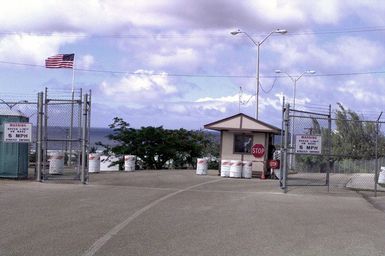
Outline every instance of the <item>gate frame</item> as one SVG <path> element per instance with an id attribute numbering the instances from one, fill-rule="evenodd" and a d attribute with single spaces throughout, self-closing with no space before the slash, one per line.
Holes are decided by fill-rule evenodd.
<path id="1" fill-rule="evenodd" d="M 281 166 L 280 174 L 280 185 L 286 194 L 289 186 L 327 186 L 328 193 L 330 189 L 330 173 L 332 161 L 331 158 L 331 125 L 332 121 L 331 114 L 331 105 L 329 105 L 328 114 L 305 111 L 293 109 L 290 109 L 290 104 L 283 101 L 283 105 L 282 112 L 283 113 L 282 132 L 283 139 L 281 138 L 282 144 L 281 142 L 283 153 L 283 162 Z M 292 185 L 288 184 L 288 170 L 289 172 L 288 164 L 289 166 L 288 156 L 290 156 L 291 165 L 295 159 L 295 155 L 314 155 L 312 154 L 299 154 L 295 153 L 294 142 L 295 135 L 294 132 L 294 121 L 296 117 L 307 118 L 310 117 L 296 116 L 295 113 L 300 113 L 319 116 L 322 118 L 317 118 L 317 120 L 321 119 L 328 120 L 327 148 L 321 155 L 328 157 L 328 167 L 326 173 L 325 180 L 325 184 L 320 184 Z M 292 122 L 292 126 L 291 139 L 290 138 L 290 121 Z M 289 114 L 293 111 L 293 115 Z M 289 139 L 290 141 L 290 147 L 289 144 Z"/>
<path id="2" fill-rule="evenodd" d="M 37 137 L 36 150 L 37 154 L 36 165 L 36 181 L 41 182 L 47 179 L 45 168 L 46 168 L 47 158 L 47 146 L 49 141 L 58 141 L 58 139 L 52 139 L 47 137 L 48 121 L 47 123 L 48 117 L 49 102 L 52 101 L 60 102 L 57 104 L 71 104 L 70 138 L 60 139 L 60 141 L 64 141 L 69 143 L 70 158 L 72 154 L 72 147 L 70 144 L 73 142 L 79 142 L 80 148 L 78 158 L 77 174 L 73 180 L 80 180 L 80 183 L 87 184 L 88 180 L 88 159 L 87 154 L 89 147 L 89 142 L 90 134 L 89 134 L 91 103 L 91 91 L 87 94 L 82 95 L 82 91 L 80 88 L 80 95 L 79 99 L 74 100 L 74 91 L 72 91 L 72 98 L 63 100 L 53 99 L 48 99 L 48 89 L 45 87 L 45 93 L 41 92 L 38 93 L 38 97 L 37 110 L 38 108 L 36 139 Z M 73 108 L 74 104 L 79 104 L 79 121 L 78 119 L 79 136 L 82 136 L 78 139 L 72 139 L 73 119 Z M 69 165 L 72 166 L 71 159 Z"/>
<path id="3" fill-rule="evenodd" d="M 327 186 L 327 192 L 330 192 L 330 172 L 332 169 L 333 157 L 337 155 L 332 155 L 332 147 L 333 147 L 331 138 L 332 130 L 332 121 L 336 121 L 337 119 L 331 117 L 331 106 L 330 104 L 328 114 L 291 109 L 289 103 L 285 104 L 285 100 L 283 97 L 282 112 L 282 119 L 281 148 L 283 153 L 282 162 L 280 170 L 280 187 L 284 190 L 284 194 L 288 192 L 288 186 Z M 325 183 L 324 185 L 315 184 L 297 185 L 292 185 L 288 184 L 288 156 L 291 155 L 295 157 L 296 153 L 293 144 L 293 138 L 290 146 L 289 145 L 290 123 L 290 118 L 292 118 L 293 132 L 294 130 L 294 118 L 310 118 L 312 117 L 296 116 L 295 113 L 302 113 L 317 116 L 316 120 L 328 120 L 328 124 L 327 149 L 320 155 L 327 156 L 329 165 L 326 172 Z M 374 197 L 377 197 L 378 187 L 379 166 L 378 143 L 380 124 L 385 124 L 385 121 L 379 121 L 383 113 L 382 111 L 376 120 L 354 120 L 346 119 L 346 121 L 353 122 L 375 123 L 376 127 L 375 153 L 374 188 Z M 312 155 L 310 154 L 299 154 L 302 155 Z M 293 116 L 289 112 L 294 112 Z M 292 133 L 292 138 L 295 136 Z"/>

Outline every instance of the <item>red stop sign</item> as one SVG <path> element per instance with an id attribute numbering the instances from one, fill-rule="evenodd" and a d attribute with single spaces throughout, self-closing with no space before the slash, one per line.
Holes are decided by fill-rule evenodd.
<path id="1" fill-rule="evenodd" d="M 260 158 L 264 156 L 265 150 L 264 146 L 261 144 L 254 144 L 251 149 L 252 151 L 253 156 L 257 158 Z"/>

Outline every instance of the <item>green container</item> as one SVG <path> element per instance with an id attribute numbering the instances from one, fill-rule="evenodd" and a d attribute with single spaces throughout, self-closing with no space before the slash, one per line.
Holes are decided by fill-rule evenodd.
<path id="1" fill-rule="evenodd" d="M 4 142 L 3 135 L 4 137 L 4 128 L 3 124 L 10 122 L 28 122 L 29 118 L 24 116 L 19 112 L 8 110 L 0 110 L 0 178 L 12 178 L 23 179 L 28 178 L 28 167 L 29 143 L 14 143 Z"/>

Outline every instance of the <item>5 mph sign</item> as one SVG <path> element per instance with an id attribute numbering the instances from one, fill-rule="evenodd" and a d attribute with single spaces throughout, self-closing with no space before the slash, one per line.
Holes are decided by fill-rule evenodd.
<path id="1" fill-rule="evenodd" d="M 5 142 L 24 143 L 28 143 L 32 142 L 32 125 L 31 123 L 19 122 L 13 122 L 11 123 L 5 123 L 3 124 L 4 128 L 4 137 L 3 141 Z"/>
<path id="2" fill-rule="evenodd" d="M 295 138 L 295 153 L 310 154 L 317 154 L 317 155 L 321 154 L 322 150 L 322 136 L 318 135 L 296 135 Z"/>

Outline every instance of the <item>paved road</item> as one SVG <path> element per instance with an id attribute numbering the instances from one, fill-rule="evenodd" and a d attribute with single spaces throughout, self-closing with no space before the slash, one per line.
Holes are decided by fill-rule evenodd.
<path id="1" fill-rule="evenodd" d="M 273 255 L 385 255 L 385 212 L 371 204 L 356 192 L 308 193 L 304 190 L 293 190 L 284 195 L 277 185 L 277 181 L 252 179 L 248 180 L 221 178 L 213 174 L 206 176 L 196 176 L 193 171 L 144 171 L 131 173 L 114 173 L 92 174 L 90 185 L 66 184 L 54 182 L 38 183 L 31 181 L 20 181 L 0 180 L 0 255 L 27 255 L 31 256 L 56 255 L 86 256 L 97 255 Z M 379 204 L 385 200 L 376 198 Z"/>

